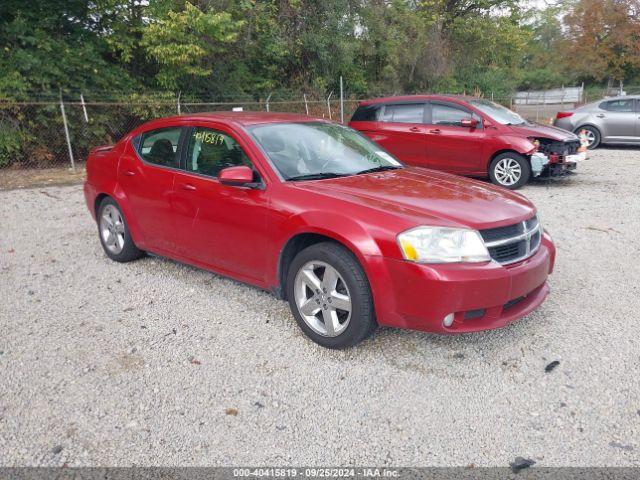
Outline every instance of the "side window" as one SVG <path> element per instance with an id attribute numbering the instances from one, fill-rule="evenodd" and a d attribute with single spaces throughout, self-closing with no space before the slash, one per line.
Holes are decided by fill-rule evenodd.
<path id="1" fill-rule="evenodd" d="M 221 169 L 228 167 L 244 165 L 252 167 L 250 160 L 237 142 L 231 137 L 225 134 L 215 130 L 207 128 L 195 127 L 191 133 L 187 152 L 186 167 L 187 171 L 201 174 L 213 177 L 217 177 Z"/>
<path id="2" fill-rule="evenodd" d="M 366 106 L 359 106 L 353 115 L 350 121 L 377 121 L 380 108 L 376 105 L 368 105 Z"/>
<path id="3" fill-rule="evenodd" d="M 139 153 L 144 160 L 153 164 L 177 168 L 179 163 L 178 160 L 178 146 L 182 128 L 178 127 L 150 131 L 142 134 L 139 146 Z"/>
<path id="4" fill-rule="evenodd" d="M 621 99 L 619 100 L 606 101 L 600 104 L 600 108 L 608 111 L 619 112 L 634 112 L 634 103 L 633 99 Z"/>
<path id="5" fill-rule="evenodd" d="M 412 123 L 419 124 L 424 123 L 424 104 L 418 103 L 413 104 L 406 104 L 386 105 L 380 117 L 380 121 L 385 122 L 408 123 Z"/>
<path id="6" fill-rule="evenodd" d="M 479 117 L 464 109 L 451 104 L 433 103 L 432 106 L 432 124 L 447 126 L 461 126 L 461 121 L 464 119 L 474 118 L 480 122 L 482 121 Z"/>

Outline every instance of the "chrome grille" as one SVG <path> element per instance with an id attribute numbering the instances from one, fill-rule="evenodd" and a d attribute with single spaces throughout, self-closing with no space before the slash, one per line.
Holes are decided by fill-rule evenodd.
<path id="1" fill-rule="evenodd" d="M 521 261 L 531 256 L 536 252 L 540 245 L 541 237 L 541 227 L 539 222 L 537 216 L 531 218 L 522 222 L 504 227 L 500 227 L 492 229 L 481 230 L 480 233 L 492 259 L 502 264 L 509 264 Z"/>

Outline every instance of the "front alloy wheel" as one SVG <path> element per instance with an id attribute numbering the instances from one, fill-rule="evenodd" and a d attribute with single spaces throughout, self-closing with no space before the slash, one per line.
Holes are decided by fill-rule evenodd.
<path id="1" fill-rule="evenodd" d="M 317 261 L 310 261 L 299 270 L 295 280 L 295 299 L 298 310 L 308 326 L 321 336 L 334 337 L 339 335 L 348 327 L 352 311 L 351 298 L 346 283 L 335 268 L 325 262 Z"/>
<path id="2" fill-rule="evenodd" d="M 526 184 L 529 179 L 531 172 L 530 164 L 526 158 L 516 153 L 504 153 L 496 157 L 491 163 L 489 173 L 491 180 L 493 183 L 509 189 L 517 189 Z"/>
<path id="3" fill-rule="evenodd" d="M 289 266 L 286 283 L 286 294 L 292 313 L 303 332 L 315 342 L 325 347 L 337 349 L 353 346 L 371 335 L 377 326 L 369 283 L 364 270 L 354 255 L 344 247 L 334 242 L 323 242 L 309 246 L 297 254 Z"/>

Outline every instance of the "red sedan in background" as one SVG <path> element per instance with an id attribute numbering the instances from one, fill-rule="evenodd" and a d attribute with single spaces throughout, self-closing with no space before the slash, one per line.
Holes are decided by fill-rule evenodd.
<path id="1" fill-rule="evenodd" d="M 362 132 L 405 163 L 416 166 L 425 167 L 462 175 L 478 177 L 489 177 L 493 183 L 511 189 L 519 188 L 528 182 L 531 177 L 561 175 L 576 168 L 576 162 L 584 160 L 585 154 L 579 138 L 574 134 L 558 128 L 528 122 L 511 110 L 488 100 L 479 98 L 443 95 L 418 95 L 412 96 L 380 98 L 361 102 L 350 122 L 350 126 Z"/>
<path id="2" fill-rule="evenodd" d="M 115 145 L 94 148 L 88 159 L 84 190 L 88 209 L 97 221 L 99 238 L 108 257 L 119 262 L 130 261 L 150 252 L 219 273 L 276 293 L 287 300 L 300 327 L 314 341 L 329 348 L 343 348 L 360 342 L 381 325 L 447 333 L 460 333 L 501 327 L 537 309 L 548 293 L 547 278 L 553 268 L 556 249 L 537 218 L 535 208 L 525 197 L 492 186 L 442 173 L 406 167 L 364 136 L 347 127 L 303 116 L 270 113 L 218 113 L 173 117 L 153 121 L 136 128 Z"/>

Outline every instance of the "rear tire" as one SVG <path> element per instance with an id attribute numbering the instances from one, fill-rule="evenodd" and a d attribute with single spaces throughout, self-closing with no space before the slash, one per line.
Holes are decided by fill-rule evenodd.
<path id="1" fill-rule="evenodd" d="M 286 284 L 286 294 L 292 312 L 300 328 L 311 340 L 324 347 L 334 349 L 342 349 L 356 345 L 371 335 L 377 326 L 369 283 L 362 267 L 352 253 L 340 245 L 330 242 L 322 242 L 308 247 L 297 254 L 289 267 Z"/>
<path id="2" fill-rule="evenodd" d="M 514 152 L 506 152 L 495 157 L 491 163 L 489 169 L 489 174 L 491 182 L 502 187 L 513 190 L 518 189 L 525 185 L 529 181 L 531 174 L 531 167 L 528 159 L 521 155 Z"/>
<path id="3" fill-rule="evenodd" d="M 600 145 L 601 141 L 601 135 L 600 131 L 596 128 L 591 126 L 584 126 L 584 127 L 577 128 L 575 132 L 578 136 L 583 130 L 587 137 L 588 144 L 587 145 L 587 149 L 592 150 L 596 149 Z"/>
<path id="4" fill-rule="evenodd" d="M 118 262 L 129 262 L 144 256 L 144 252 L 137 248 L 130 235 L 128 225 L 124 216 L 119 206 L 115 200 L 110 197 L 105 197 L 101 202 L 98 208 L 97 215 L 98 232 L 100 241 L 107 256 L 111 259 Z"/>

